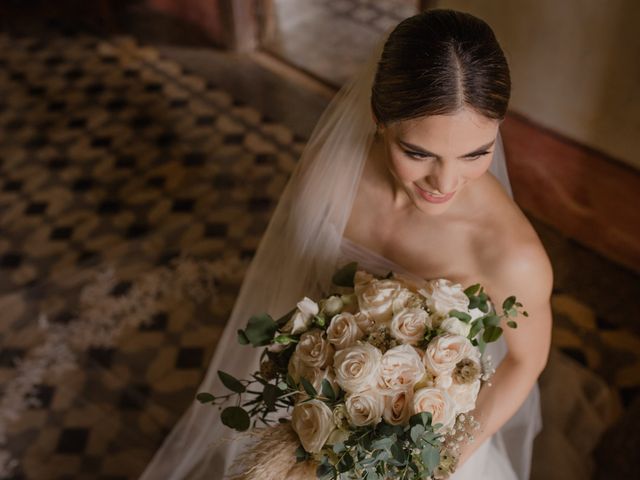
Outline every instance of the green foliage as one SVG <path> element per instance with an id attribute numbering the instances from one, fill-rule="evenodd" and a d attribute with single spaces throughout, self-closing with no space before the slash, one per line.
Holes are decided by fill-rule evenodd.
<path id="1" fill-rule="evenodd" d="M 205 392 L 201 392 L 196 395 L 196 399 L 203 404 L 212 402 L 216 399 L 215 398 L 212 394 Z"/>
<path id="2" fill-rule="evenodd" d="M 461 312 L 457 310 L 452 310 L 448 313 L 449 317 L 454 317 L 466 323 L 470 322 L 472 318 L 471 315 L 468 314 L 464 312 Z"/>
<path id="3" fill-rule="evenodd" d="M 234 377 L 231 375 L 222 371 L 218 371 L 218 375 L 220 379 L 225 386 L 225 387 L 234 392 L 239 393 L 244 393 L 246 389 L 244 385 Z"/>
<path id="4" fill-rule="evenodd" d="M 231 407 L 228 407 L 223 410 L 221 414 L 221 419 L 223 424 L 238 431 L 245 431 L 249 428 L 250 424 L 250 419 L 249 415 L 246 410 L 240 407 L 235 406 Z"/>
<path id="5" fill-rule="evenodd" d="M 268 314 L 254 315 L 249 320 L 248 325 L 243 333 L 249 341 L 253 347 L 270 345 L 277 330 L 277 324 Z"/>
<path id="6" fill-rule="evenodd" d="M 250 343 L 250 342 L 247 336 L 243 330 L 239 329 L 237 331 L 237 339 L 238 343 L 242 345 L 246 345 Z"/>
<path id="7" fill-rule="evenodd" d="M 357 270 L 358 266 L 358 262 L 352 262 L 347 264 L 342 267 L 333 275 L 332 280 L 333 284 L 344 287 L 354 287 L 354 282 L 355 274 Z"/>
<path id="8" fill-rule="evenodd" d="M 317 397 L 317 392 L 315 388 L 306 378 L 302 377 L 300 379 L 300 383 L 302 384 L 303 388 L 308 395 L 313 398 Z"/>

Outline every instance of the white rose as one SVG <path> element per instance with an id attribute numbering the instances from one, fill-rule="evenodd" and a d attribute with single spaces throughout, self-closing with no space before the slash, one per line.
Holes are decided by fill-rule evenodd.
<path id="1" fill-rule="evenodd" d="M 354 426 L 374 425 L 380 422 L 384 409 L 384 399 L 382 395 L 374 389 L 367 390 L 347 395 L 345 401 L 345 407 L 350 423 Z"/>
<path id="2" fill-rule="evenodd" d="M 299 357 L 300 362 L 309 367 L 324 368 L 332 363 L 334 351 L 333 347 L 325 337 L 323 331 L 318 329 L 313 329 L 302 334 L 296 348 L 295 352 Z"/>
<path id="3" fill-rule="evenodd" d="M 381 359 L 378 377 L 378 387 L 383 394 L 390 395 L 402 390 L 412 389 L 415 383 L 422 379 L 425 372 L 425 368 L 417 351 L 411 345 L 403 344 L 387 350 Z"/>
<path id="4" fill-rule="evenodd" d="M 350 313 L 344 312 L 333 317 L 327 330 L 327 339 L 335 346 L 336 350 L 343 349 L 354 344 L 364 336 L 364 332 L 359 328 L 355 316 Z"/>
<path id="5" fill-rule="evenodd" d="M 335 295 L 328 298 L 324 303 L 323 312 L 330 317 L 336 315 L 342 311 L 344 304 L 341 297 Z"/>
<path id="6" fill-rule="evenodd" d="M 474 348 L 469 339 L 463 336 L 450 334 L 446 333 L 437 337 L 430 342 L 423 357 L 424 366 L 435 375 L 439 375 L 451 372 L 458 362 L 465 358 L 474 355 Z"/>
<path id="7" fill-rule="evenodd" d="M 432 424 L 442 424 L 444 430 L 449 429 L 453 424 L 455 420 L 455 412 L 453 402 L 444 390 L 437 388 L 423 388 L 414 392 L 413 401 L 413 407 L 414 413 L 429 412 L 432 414 Z"/>
<path id="8" fill-rule="evenodd" d="M 329 436 L 335 428 L 332 416 L 332 410 L 323 402 L 315 399 L 303 403 L 299 403 L 294 406 L 291 419 L 292 427 L 297 434 L 305 450 L 312 453 L 318 453 L 325 444 Z"/>
<path id="9" fill-rule="evenodd" d="M 379 368 L 382 355 L 381 351 L 375 347 L 367 343 L 357 343 L 357 344 L 338 351 L 334 357 L 334 369 L 337 383 L 348 393 L 352 393 L 364 390 L 370 387 L 376 383 Z"/>
<path id="10" fill-rule="evenodd" d="M 458 384 L 454 383 L 446 390 L 453 402 L 456 414 L 467 413 L 475 408 L 477 398 L 480 388 L 481 383 L 479 379 L 474 382 L 469 384 Z"/>
<path id="11" fill-rule="evenodd" d="M 459 284 L 455 284 L 445 279 L 439 279 L 428 282 L 427 287 L 419 291 L 426 299 L 427 304 L 431 311 L 443 315 L 448 316 L 449 312 L 454 309 L 466 313 L 468 310 L 469 300 L 464 291 L 463 287 Z"/>
<path id="12" fill-rule="evenodd" d="M 403 310 L 408 309 L 416 309 L 418 308 L 423 309 L 425 305 L 425 301 L 423 296 L 413 292 L 405 288 L 402 288 L 395 297 L 393 301 L 392 308 L 393 314 L 396 314 Z"/>
<path id="13" fill-rule="evenodd" d="M 375 322 L 368 314 L 361 312 L 357 312 L 354 317 L 359 328 L 363 333 L 368 334 L 374 331 L 375 327 Z"/>
<path id="14" fill-rule="evenodd" d="M 395 281 L 387 279 L 375 280 L 361 286 L 356 291 L 359 306 L 361 311 L 370 315 L 377 324 L 386 324 L 390 321 L 393 314 L 393 302 L 401 288 L 399 283 Z"/>
<path id="15" fill-rule="evenodd" d="M 307 297 L 304 297 L 304 299 L 297 303 L 297 310 L 281 330 L 285 332 L 293 334 L 298 334 L 307 331 L 311 325 L 314 316 L 318 314 L 319 310 L 319 305 Z"/>
<path id="16" fill-rule="evenodd" d="M 413 308 L 409 309 L 405 309 L 395 314 L 392 319 L 390 329 L 391 335 L 404 343 L 415 345 L 423 339 L 426 329 L 429 325 L 429 316 L 425 310 L 418 308 Z"/>
<path id="17" fill-rule="evenodd" d="M 413 413 L 413 393 L 411 389 L 407 391 L 399 391 L 393 394 L 394 395 L 385 396 L 385 408 L 383 413 L 383 417 L 386 422 L 393 425 L 404 425 L 408 423 L 409 419 Z"/>
<path id="18" fill-rule="evenodd" d="M 450 317 L 442 321 L 439 327 L 449 333 L 466 337 L 470 334 L 471 325 L 460 320 L 454 317 Z"/>

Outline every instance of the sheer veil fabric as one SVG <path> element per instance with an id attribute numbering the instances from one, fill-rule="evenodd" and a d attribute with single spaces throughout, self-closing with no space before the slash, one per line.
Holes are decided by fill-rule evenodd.
<path id="1" fill-rule="evenodd" d="M 282 195 L 247 273 L 232 312 L 199 390 L 219 394 L 228 393 L 218 380 L 217 371 L 221 369 L 239 378 L 246 378 L 257 369 L 260 350 L 237 344 L 236 331 L 244 326 L 251 315 L 266 312 L 276 318 L 287 312 L 304 296 L 316 297 L 329 288 L 331 276 L 340 260 L 343 233 L 349 217 L 363 167 L 375 133 L 375 126 L 370 111 L 370 92 L 378 60 L 385 40 L 377 45 L 371 58 L 350 83 L 341 89 L 322 115 Z M 194 401 L 170 433 L 142 475 L 141 480 L 222 479 L 234 464 L 234 460 L 247 444 L 246 438 L 240 438 L 221 422 L 218 408 Z M 539 424 L 537 388 L 510 423 L 474 456 L 455 478 L 486 478 L 497 479 L 527 479 L 531 452 L 531 443 Z M 490 170 L 511 195 L 502 145 L 499 138 Z M 506 351 L 503 343 L 493 355 L 498 360 Z M 488 476 L 478 476 L 478 471 L 486 471 Z"/>

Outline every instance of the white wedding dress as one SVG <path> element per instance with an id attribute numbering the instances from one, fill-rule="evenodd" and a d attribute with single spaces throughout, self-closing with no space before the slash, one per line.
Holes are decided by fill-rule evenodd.
<path id="1" fill-rule="evenodd" d="M 529 478 L 534 439 L 542 427 L 540 408 L 539 388 L 536 384 L 522 406 L 506 424 L 480 447 L 451 478 L 451 480 L 516 480 Z M 361 268 L 378 275 L 385 275 L 391 271 L 415 277 L 412 272 L 371 250 L 343 237 L 339 255 L 340 264 L 357 261 Z M 488 345 L 486 353 L 492 357 L 495 368 L 506 354 L 506 343 L 502 337 L 498 342 Z"/>
<path id="2" fill-rule="evenodd" d="M 376 253 L 354 243 L 343 237 L 366 159 L 375 134 L 370 107 L 370 92 L 382 42 L 360 73 L 337 94 L 319 121 L 284 191 L 248 270 L 234 307 L 199 390 L 218 395 L 229 393 L 218 379 L 217 371 L 222 370 L 238 378 L 248 378 L 259 366 L 260 350 L 237 344 L 236 329 L 244 328 L 250 316 L 266 312 L 276 318 L 288 312 L 303 296 L 318 297 L 329 290 L 331 277 L 336 267 L 347 261 L 358 261 L 362 267 L 375 273 L 387 274 L 389 270 L 412 273 Z M 142 475 L 141 480 L 222 480 L 236 463 L 238 454 L 246 450 L 247 441 L 222 424 L 218 408 L 194 402 L 173 429 Z M 536 385 L 521 407 L 505 425 L 476 451 L 454 476 L 453 480 L 529 480 L 533 441 L 541 426 L 539 391 Z M 511 192 L 501 140 L 499 134 L 490 171 L 501 183 L 510 196 Z M 487 347 L 495 366 L 506 354 L 506 343 L 502 340 Z"/>

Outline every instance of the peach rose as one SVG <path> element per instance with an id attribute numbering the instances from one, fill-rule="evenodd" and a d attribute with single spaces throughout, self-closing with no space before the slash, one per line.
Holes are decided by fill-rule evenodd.
<path id="1" fill-rule="evenodd" d="M 454 404 L 448 395 L 444 390 L 437 388 L 423 388 L 414 392 L 413 403 L 414 413 L 429 412 L 432 414 L 432 424 L 443 424 L 442 429 L 447 430 L 453 426 L 455 419 L 455 415 Z"/>
<path id="2" fill-rule="evenodd" d="M 337 351 L 334 357 L 334 369 L 337 383 L 348 393 L 353 393 L 367 389 L 376 384 L 382 355 L 381 351 L 375 347 L 367 343 L 360 342 L 356 344 L 341 350 Z"/>
<path id="3" fill-rule="evenodd" d="M 297 434 L 305 450 L 312 453 L 318 453 L 322 448 L 326 442 L 329 436 L 335 428 L 331 409 L 322 401 L 314 399 L 303 403 L 299 403 L 294 406 L 291 419 L 293 429 Z"/>
<path id="4" fill-rule="evenodd" d="M 378 388 L 384 395 L 390 395 L 400 391 L 412 389 L 415 383 L 422 379 L 425 372 L 425 368 L 417 351 L 411 346 L 407 344 L 402 344 L 386 351 L 381 360 L 378 377 Z"/>

